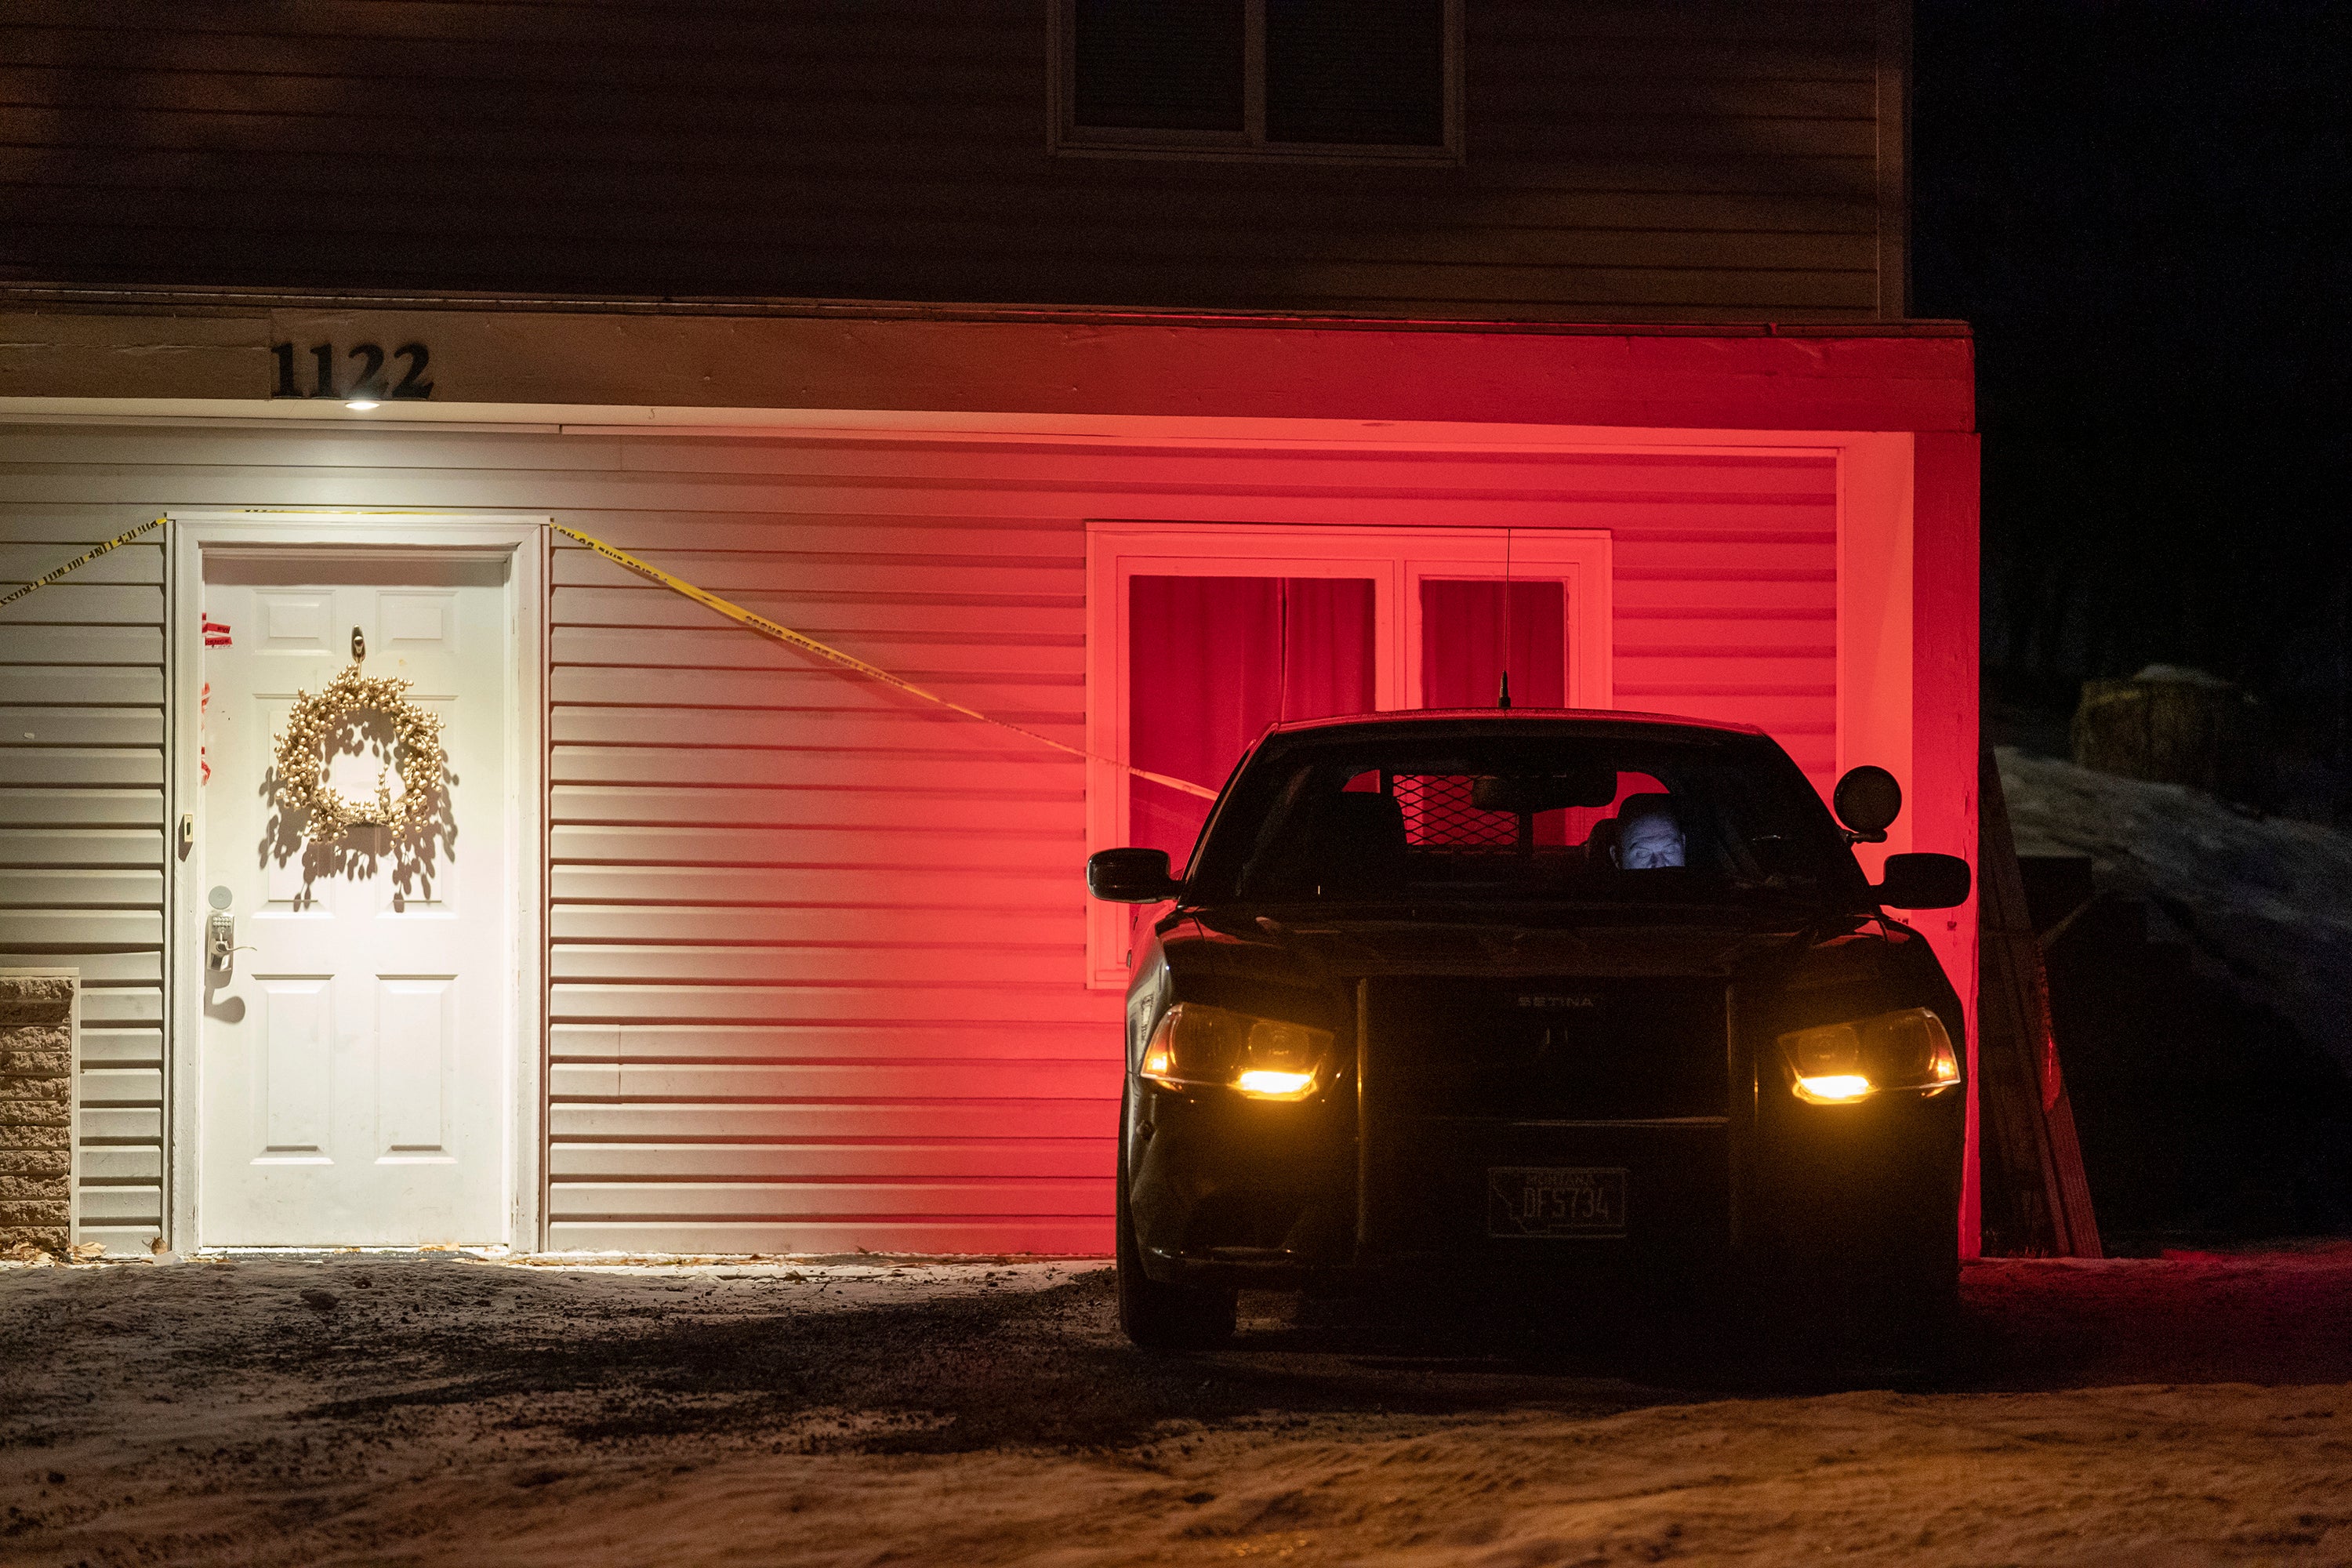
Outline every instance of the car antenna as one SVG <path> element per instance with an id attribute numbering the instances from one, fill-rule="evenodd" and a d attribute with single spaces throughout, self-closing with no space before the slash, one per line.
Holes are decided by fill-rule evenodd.
<path id="1" fill-rule="evenodd" d="M 1511 596 L 1512 565 L 1511 555 L 1512 530 L 1506 528 L 1506 565 L 1502 666 L 1496 706 L 1498 710 L 1509 710 L 1511 705 L 1508 666 L 1511 650 Z"/>

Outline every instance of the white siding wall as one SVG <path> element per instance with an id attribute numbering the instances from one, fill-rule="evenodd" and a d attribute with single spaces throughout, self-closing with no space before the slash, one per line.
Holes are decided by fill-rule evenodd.
<path id="1" fill-rule="evenodd" d="M 84 1237 L 140 1251 L 162 1226 L 164 674 L 163 531 L 157 530 L 0 612 L 0 967 L 77 965 L 84 986 L 79 1205 Z M 29 443 L 9 440 L 0 486 L 0 580 L 14 587 L 156 513 L 80 500 L 42 484 L 36 500 L 16 482 L 45 457 L 37 433 Z"/>
<path id="2" fill-rule="evenodd" d="M 1074 761 L 806 661 L 568 544 L 552 557 L 550 1239 L 553 1246 L 738 1249 L 1099 1250 L 1108 1246 L 1119 998 L 1083 988 L 1082 770 Z M 162 510 L 275 505 L 544 512 L 980 709 L 1076 744 L 1084 722 L 1084 520 L 1094 518 L 1604 528 L 1616 534 L 1616 677 L 1621 704 L 1762 723 L 1818 774 L 1832 765 L 1835 645 L 1832 467 L 1823 459 L 1560 458 L 1087 447 L 1011 440 L 792 439 L 53 426 L 0 431 L 0 499 L 15 541 L 97 539 Z M 161 552 L 148 547 L 0 616 L 9 703 L 43 703 L 58 731 L 12 722 L 5 824 L 9 963 L 90 957 L 92 1074 L 90 1180 L 91 1219 L 152 1228 L 160 1212 Z M 37 572 L 38 546 L 5 572 Z"/>

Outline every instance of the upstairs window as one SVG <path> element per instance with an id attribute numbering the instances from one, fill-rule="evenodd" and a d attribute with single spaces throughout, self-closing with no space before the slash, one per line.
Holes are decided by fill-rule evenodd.
<path id="1" fill-rule="evenodd" d="M 1062 152 L 1188 156 L 1453 162 L 1459 158 L 1461 0 L 1055 0 L 1055 148 Z"/>

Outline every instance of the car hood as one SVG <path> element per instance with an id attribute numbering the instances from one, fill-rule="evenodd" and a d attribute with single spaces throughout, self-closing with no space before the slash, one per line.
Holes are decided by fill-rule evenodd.
<path id="1" fill-rule="evenodd" d="M 1464 919 L 1330 918 L 1243 909 L 1185 912 L 1163 931 L 1162 941 L 1171 961 L 1196 973 L 1255 973 L 1285 970 L 1305 982 L 1360 975 L 1731 976 L 1832 942 L 1859 924 L 1856 919 L 1778 912 L 1769 915 L 1709 911 L 1707 918 L 1629 920 L 1617 913 L 1573 921 Z"/>

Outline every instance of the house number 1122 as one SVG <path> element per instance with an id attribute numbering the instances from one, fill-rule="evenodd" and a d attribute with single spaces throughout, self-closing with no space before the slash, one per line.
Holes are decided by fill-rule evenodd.
<path id="1" fill-rule="evenodd" d="M 394 349 L 391 358 L 408 362 L 405 375 L 387 389 L 384 384 L 387 355 L 378 344 L 363 343 L 350 349 L 347 358 L 363 363 L 356 377 L 340 392 L 336 387 L 336 353 L 332 343 L 315 344 L 310 350 L 312 386 L 306 392 L 297 384 L 297 347 L 289 342 L 272 345 L 277 363 L 277 380 L 273 398 L 424 399 L 432 396 L 433 383 L 422 379 L 431 358 L 426 345 L 416 342 Z"/>

